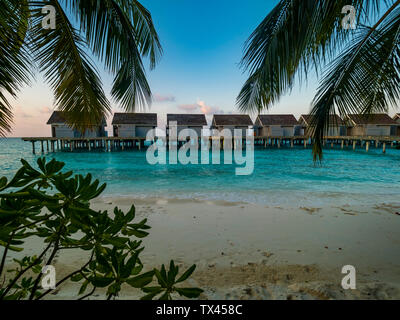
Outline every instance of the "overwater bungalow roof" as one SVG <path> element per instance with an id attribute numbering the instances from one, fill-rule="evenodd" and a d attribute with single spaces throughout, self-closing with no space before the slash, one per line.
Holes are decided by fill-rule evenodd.
<path id="1" fill-rule="evenodd" d="M 153 113 L 115 113 L 112 121 L 112 125 L 126 124 L 141 125 L 157 126 L 157 114 Z"/>
<path id="2" fill-rule="evenodd" d="M 254 124 L 253 123 L 249 115 L 234 115 L 230 114 L 228 115 L 214 115 L 213 122 L 214 126 L 251 126 Z"/>
<path id="3" fill-rule="evenodd" d="M 330 115 L 329 118 L 329 125 L 332 126 L 341 126 L 345 124 L 341 118 L 337 115 Z M 313 121 L 313 115 L 301 115 L 300 120 L 302 119 L 307 126 L 311 126 Z"/>
<path id="4" fill-rule="evenodd" d="M 265 126 L 277 125 L 286 126 L 295 126 L 299 124 L 294 115 L 290 114 L 285 114 L 283 115 L 259 115 L 258 117 L 262 125 Z"/>
<path id="5" fill-rule="evenodd" d="M 368 124 L 379 125 L 398 125 L 398 123 L 391 118 L 388 114 L 375 114 L 367 115 L 355 114 L 351 114 L 347 117 L 356 125 L 364 125 Z"/>
<path id="6" fill-rule="evenodd" d="M 66 120 L 65 113 L 62 111 L 54 111 L 51 116 L 47 123 L 48 125 L 57 124 L 62 124 L 66 122 Z M 107 119 L 103 118 L 101 125 L 105 126 L 107 125 L 106 120 Z"/>
<path id="7" fill-rule="evenodd" d="M 167 114 L 167 123 L 168 125 L 171 121 L 173 122 L 177 122 L 178 127 L 179 126 L 207 126 L 207 122 L 206 118 L 204 114 Z"/>

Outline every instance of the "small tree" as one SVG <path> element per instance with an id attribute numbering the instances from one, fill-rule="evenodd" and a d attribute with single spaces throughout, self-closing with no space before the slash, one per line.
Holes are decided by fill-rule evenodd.
<path id="1" fill-rule="evenodd" d="M 65 164 L 54 159 L 46 163 L 46 158 L 39 158 L 37 162 L 39 170 L 34 169 L 27 161 L 21 160 L 22 166 L 10 182 L 4 177 L 0 179 L 0 246 L 4 247 L 0 268 L 0 277 L 4 279 L 0 285 L 0 299 L 15 300 L 25 299 L 36 300 L 44 298 L 54 290 L 42 290 L 41 284 L 44 267 L 55 264 L 55 257 L 67 249 L 86 250 L 88 259 L 84 264 L 58 281 L 55 286 L 58 290 L 62 284 L 68 281 L 77 282 L 81 284 L 78 294 L 79 299 L 84 299 L 94 294 L 97 288 L 106 288 L 106 299 L 116 298 L 121 291 L 121 285 L 126 284 L 139 289 L 147 294 L 141 299 L 172 299 L 173 292 L 188 298 L 197 298 L 203 290 L 196 288 L 180 288 L 175 286 L 190 277 L 196 267 L 192 266 L 176 280 L 179 270 L 172 260 L 168 272 L 163 264 L 160 270 L 143 271 L 144 267 L 139 257 L 143 249 L 141 240 L 147 236 L 150 228 L 147 224 L 147 219 L 135 223 L 135 209 L 134 205 L 126 214 L 116 206 L 113 214 L 103 211 L 96 211 L 90 208 L 90 201 L 99 196 L 106 188 L 106 184 L 100 185 L 98 180 L 93 181 L 91 174 L 84 176 L 61 171 Z M 6 258 L 10 251 L 23 251 L 25 242 L 35 236 L 43 239 L 44 247 L 38 255 L 26 256 L 20 260 L 13 259 L 16 264 L 15 268 L 7 271 L 10 276 L 3 275 L 6 265 Z M 159 286 L 147 286 L 153 282 L 155 275 Z"/>

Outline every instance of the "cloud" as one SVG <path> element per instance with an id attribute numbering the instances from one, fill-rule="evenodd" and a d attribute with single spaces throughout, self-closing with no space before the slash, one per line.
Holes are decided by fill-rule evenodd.
<path id="1" fill-rule="evenodd" d="M 14 111 L 15 118 L 21 118 L 19 119 L 26 118 L 31 118 L 33 117 L 32 114 L 30 114 L 26 112 L 19 107 L 17 107 L 15 113 Z"/>
<path id="2" fill-rule="evenodd" d="M 193 112 L 197 111 L 206 115 L 212 115 L 217 113 L 221 114 L 225 112 L 218 107 L 209 106 L 203 101 L 199 100 L 198 102 L 194 104 L 190 104 L 180 105 L 179 104 L 178 109 L 188 112 Z"/>
<path id="3" fill-rule="evenodd" d="M 48 107 L 44 107 L 40 108 L 39 112 L 42 114 L 50 114 L 54 111 L 50 108 Z"/>
<path id="4" fill-rule="evenodd" d="M 224 113 L 220 108 L 216 107 L 209 106 L 203 101 L 198 101 L 198 103 L 197 103 L 199 107 L 201 112 L 206 115 L 210 115 L 218 113 Z"/>
<path id="5" fill-rule="evenodd" d="M 199 105 L 197 104 L 187 104 L 185 105 L 180 105 L 179 104 L 178 109 L 188 112 L 197 110 L 199 107 Z"/>
<path id="6" fill-rule="evenodd" d="M 154 96 L 155 103 L 156 102 L 175 102 L 175 100 L 176 100 L 174 96 L 170 95 L 161 95 L 156 93 Z"/>

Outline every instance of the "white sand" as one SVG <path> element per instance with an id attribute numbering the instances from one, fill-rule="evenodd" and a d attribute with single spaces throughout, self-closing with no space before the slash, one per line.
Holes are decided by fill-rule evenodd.
<path id="1" fill-rule="evenodd" d="M 166 263 L 171 259 L 185 267 L 195 263 L 198 267 L 188 285 L 201 287 L 205 290 L 202 299 L 362 299 L 400 299 L 400 205 L 378 205 L 374 207 L 360 207 L 298 208 L 294 202 L 293 208 L 271 207 L 245 203 L 230 203 L 221 201 L 158 199 L 102 198 L 93 203 L 95 208 L 112 211 L 115 205 L 126 210 L 135 202 L 138 219 L 147 217 L 151 227 L 150 236 L 143 241 L 146 248 L 142 255 L 142 259 L 148 269 Z M 57 267 L 61 274 L 73 269 L 85 262 L 85 257 L 75 251 L 66 251 L 57 262 Z M 344 265 L 353 265 L 357 271 L 357 290 L 343 290 L 341 286 L 342 275 L 341 270 Z M 67 285 L 56 295 L 50 298 L 67 299 L 75 297 L 78 288 L 73 285 Z M 121 298 L 139 298 L 141 293 L 125 287 Z M 33 253 L 41 246 L 38 242 L 32 241 L 25 253 Z"/>

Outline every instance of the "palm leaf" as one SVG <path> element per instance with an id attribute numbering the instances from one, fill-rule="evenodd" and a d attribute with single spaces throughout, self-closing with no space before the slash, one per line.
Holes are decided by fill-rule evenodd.
<path id="1" fill-rule="evenodd" d="M 342 118 L 351 113 L 369 114 L 375 112 L 387 112 L 390 105 L 394 105 L 400 97 L 400 9 L 395 10 L 394 5 L 378 22 L 373 28 L 359 28 L 355 37 L 353 45 L 340 57 L 333 61 L 321 84 L 313 103 L 312 113 L 313 117 L 313 132 L 314 144 L 313 151 L 315 160 L 322 160 L 322 140 L 329 124 L 329 115 L 335 114 L 337 109 Z"/>
<path id="2" fill-rule="evenodd" d="M 27 32 L 29 12 L 27 0 L 17 2 L 5 0 L 0 0 L 0 7 L 2 8 L 0 12 L 0 137 L 11 131 L 12 117 L 12 108 L 7 98 L 6 94 L 15 98 L 18 91 L 23 84 L 28 84 L 31 74 L 28 67 L 29 57 L 24 44 L 25 37 Z"/>
<path id="3" fill-rule="evenodd" d="M 137 1 L 105 0 L 72 0 L 71 8 L 86 34 L 86 38 L 95 55 L 105 62 L 107 69 L 116 74 L 112 90 L 112 95 L 127 110 L 135 111 L 137 107 L 143 107 L 151 102 L 151 91 L 147 81 L 141 56 L 149 56 L 151 69 L 157 63 L 162 53 L 162 49 L 149 12 Z"/>
<path id="4" fill-rule="evenodd" d="M 56 104 L 58 109 L 65 112 L 67 122 L 74 128 L 82 132 L 89 128 L 99 125 L 104 118 L 111 110 L 109 103 L 102 88 L 102 84 L 99 76 L 84 50 L 85 46 L 85 42 L 80 35 L 78 31 L 72 25 L 60 4 L 58 0 L 52 0 L 48 1 L 37 1 L 32 3 L 33 11 L 33 22 L 32 49 L 35 54 L 35 59 L 38 63 L 41 71 L 45 72 L 46 80 L 50 83 L 55 95 Z M 57 12 L 56 29 L 52 30 L 44 30 L 41 26 L 42 16 L 40 12 L 43 5 L 51 5 L 55 7 Z"/>

